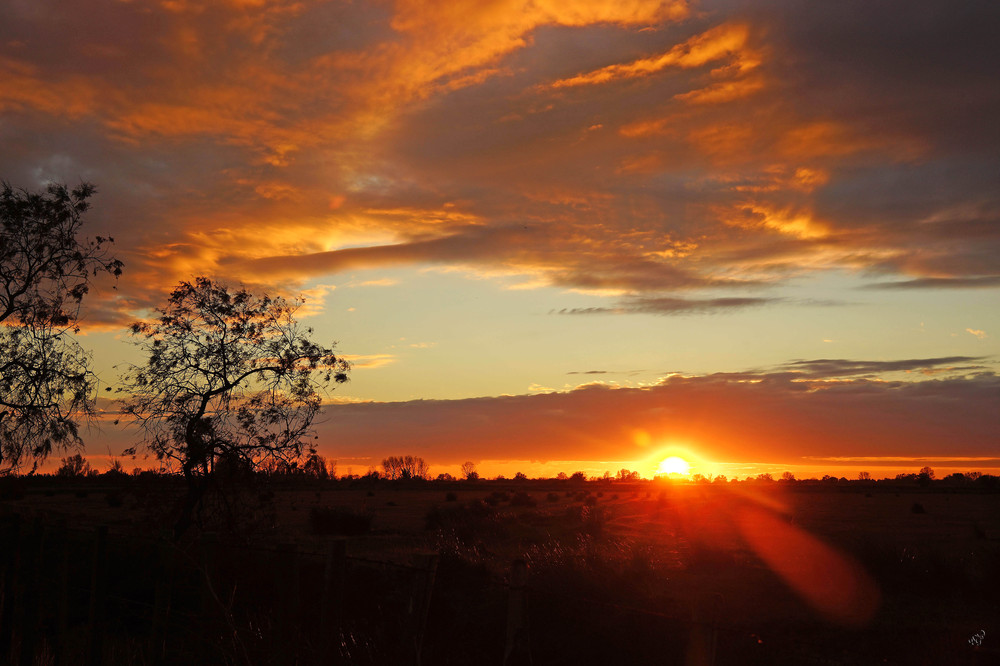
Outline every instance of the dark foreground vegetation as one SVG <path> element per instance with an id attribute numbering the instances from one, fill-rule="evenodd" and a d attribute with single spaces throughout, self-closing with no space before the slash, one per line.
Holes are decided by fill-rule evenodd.
<path id="1" fill-rule="evenodd" d="M 193 528 L 177 539 L 171 528 L 186 487 L 178 477 L 152 474 L 65 475 L 0 478 L 0 663 L 29 664 L 925 664 L 993 664 L 1000 658 L 1000 501 L 995 477 L 872 481 L 757 481 L 737 484 L 581 480 L 430 481 L 260 475 L 220 480 L 208 493 Z M 872 586 L 857 598 L 872 600 L 871 613 L 851 617 L 823 600 L 839 596 L 818 571 L 811 589 L 797 589 L 811 552 L 774 554 L 768 544 L 808 544 L 813 540 L 834 559 L 858 566 Z"/>

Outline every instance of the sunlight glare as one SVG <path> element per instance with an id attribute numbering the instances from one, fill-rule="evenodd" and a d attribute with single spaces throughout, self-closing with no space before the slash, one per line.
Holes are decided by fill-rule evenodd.
<path id="1" fill-rule="evenodd" d="M 660 464 L 657 470 L 657 474 L 662 474 L 670 476 L 687 476 L 690 470 L 690 466 L 688 462 L 677 456 L 671 456 L 664 459 Z"/>

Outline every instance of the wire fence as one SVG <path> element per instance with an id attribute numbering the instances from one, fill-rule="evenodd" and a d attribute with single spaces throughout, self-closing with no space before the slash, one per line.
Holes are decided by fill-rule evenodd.
<path id="1" fill-rule="evenodd" d="M 0 659 L 13 664 L 221 663 L 232 664 L 315 664 L 530 663 L 537 647 L 567 608 L 598 615 L 633 616 L 661 622 L 661 631 L 682 637 L 688 653 L 696 641 L 702 657 L 697 663 L 713 664 L 718 630 L 718 610 L 682 617 L 653 608 L 631 606 L 534 585 L 524 562 L 515 560 L 504 574 L 444 566 L 436 553 L 414 553 L 404 562 L 348 554 L 349 538 L 330 537 L 322 550 L 283 544 L 235 546 L 210 533 L 181 547 L 170 539 L 112 532 L 106 525 L 89 530 L 64 524 L 49 525 L 15 516 L 0 517 Z"/>

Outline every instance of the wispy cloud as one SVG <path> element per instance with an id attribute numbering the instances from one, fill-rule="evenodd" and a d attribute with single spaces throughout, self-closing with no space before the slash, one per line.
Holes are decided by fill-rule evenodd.
<path id="1" fill-rule="evenodd" d="M 749 65 L 740 55 L 748 40 L 749 30 L 745 24 L 724 24 L 697 35 L 661 54 L 635 60 L 629 63 L 610 65 L 591 72 L 553 82 L 551 87 L 556 89 L 587 85 L 602 84 L 618 80 L 649 76 L 669 67 L 688 68 L 700 67 L 713 61 L 725 58 L 733 58 L 735 62 L 733 67 L 740 69 L 756 66 L 756 56 Z"/>
<path id="2" fill-rule="evenodd" d="M 966 372 L 985 369 L 985 357 L 954 356 L 950 357 L 919 359 L 909 359 L 889 361 L 864 361 L 841 359 L 798 360 L 787 363 L 781 368 L 815 378 L 827 377 L 831 378 L 863 375 L 874 376 L 886 373 L 907 372 L 925 372 L 943 369 Z"/>
<path id="3" fill-rule="evenodd" d="M 341 357 L 350 362 L 353 369 L 376 369 L 394 363 L 398 360 L 396 356 L 389 354 L 379 354 L 357 355 L 346 354 Z"/>
<path id="4" fill-rule="evenodd" d="M 757 307 L 770 304 L 783 299 L 768 298 L 732 297 L 705 299 L 689 299 L 666 297 L 631 297 L 612 307 L 592 307 L 555 310 L 551 314 L 570 315 L 628 314 L 678 315 L 683 314 L 699 314 L 737 310 L 749 307 Z"/>
<path id="5" fill-rule="evenodd" d="M 908 280 L 885 282 L 877 282 L 865 286 L 866 289 L 957 289 L 980 288 L 994 288 L 1000 286 L 1000 274 L 990 276 L 956 277 L 949 278 L 937 277 L 930 277 Z"/>

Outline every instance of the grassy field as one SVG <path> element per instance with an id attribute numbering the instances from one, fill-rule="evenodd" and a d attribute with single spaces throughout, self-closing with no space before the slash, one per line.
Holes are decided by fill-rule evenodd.
<path id="1" fill-rule="evenodd" d="M 438 557 L 422 638 L 424 664 L 503 663 L 511 594 L 510 573 L 517 560 L 528 565 L 524 601 L 530 639 L 525 646 L 535 664 L 664 663 L 910 664 L 999 663 L 1000 631 L 1000 494 L 964 488 L 883 484 L 689 484 L 656 482 L 571 484 L 555 481 L 452 483 L 306 483 L 251 485 L 208 500 L 203 525 L 236 549 L 252 550 L 280 545 L 306 553 L 323 553 L 336 533 L 352 532 L 346 542 L 347 556 L 358 562 L 385 562 L 405 569 L 431 554 Z M 113 534 L 154 537 L 170 525 L 182 488 L 173 483 L 107 485 L 90 479 L 73 483 L 26 483 L 0 503 L 2 513 L 86 530 L 107 524 Z M 340 637 L 342 663 L 392 663 L 401 654 L 387 646 L 399 636 L 361 619 Z M 357 592 L 357 618 L 370 603 L 378 616 L 379 585 L 387 598 L 400 586 L 385 579 L 368 581 L 369 593 Z M 986 632 L 977 647 L 969 642 L 980 631 Z M 306 655 L 294 663 L 312 663 Z"/>

